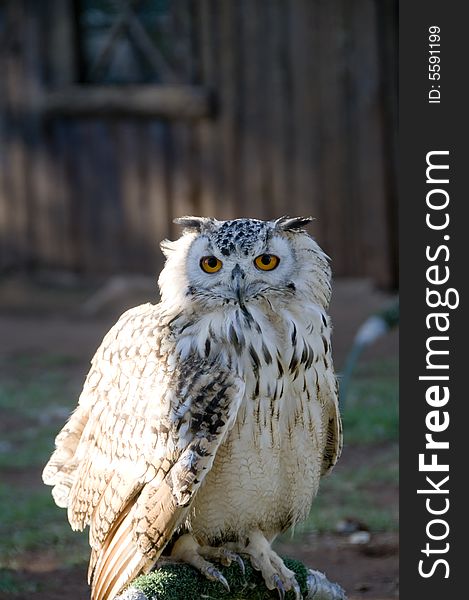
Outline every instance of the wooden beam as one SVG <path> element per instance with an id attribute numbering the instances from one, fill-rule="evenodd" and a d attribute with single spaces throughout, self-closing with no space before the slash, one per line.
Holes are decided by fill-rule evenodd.
<path id="1" fill-rule="evenodd" d="M 45 116 L 93 117 L 120 116 L 177 119 L 186 119 L 190 120 L 206 118 L 212 115 L 212 103 L 209 91 L 202 87 L 185 85 L 102 86 L 80 86 L 79 85 L 45 93 L 39 103 L 38 109 Z"/>
<path id="2" fill-rule="evenodd" d="M 44 44 L 43 55 L 37 58 L 43 66 L 46 60 L 49 71 L 49 81 L 55 86 L 71 85 L 78 79 L 78 47 L 74 22 L 74 0 L 48 0 L 48 7 L 49 15 L 53 15 L 53 19 L 44 15 L 40 6 L 35 7 L 36 12 L 42 15 L 44 27 L 47 23 L 47 39 Z"/>

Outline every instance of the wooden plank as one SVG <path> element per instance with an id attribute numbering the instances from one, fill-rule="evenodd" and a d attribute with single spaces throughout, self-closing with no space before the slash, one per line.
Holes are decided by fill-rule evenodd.
<path id="1" fill-rule="evenodd" d="M 367 273 L 365 263 L 363 259 L 363 221 L 367 218 L 363 211 L 363 204 L 361 198 L 361 189 L 359 184 L 358 165 L 362 160 L 357 145 L 357 138 L 361 133 L 362 128 L 367 126 L 366 115 L 362 115 L 358 118 L 355 90 L 355 77 L 352 66 L 355 50 L 355 34 L 351 16 L 355 7 L 351 7 L 346 0 L 342 0 L 338 5 L 341 17 L 342 41 L 343 79 L 342 84 L 343 88 L 341 93 L 346 101 L 342 104 L 345 121 L 345 133 L 342 141 L 345 159 L 345 168 L 343 176 L 347 184 L 342 202 L 341 211 L 342 215 L 340 225 L 337 234 L 342 241 L 343 267 L 343 274 L 362 277 L 366 277 Z"/>
<path id="2" fill-rule="evenodd" d="M 122 270 L 130 270 L 138 272 L 146 271 L 145 266 L 146 259 L 145 244 L 142 239 L 142 233 L 144 229 L 143 223 L 146 217 L 143 211 L 142 171 L 140 135 L 141 131 L 136 122 L 131 120 L 116 124 L 116 141 L 118 153 L 121 202 L 122 206 L 124 227 L 122 253 Z"/>
<path id="3" fill-rule="evenodd" d="M 48 7 L 47 16 L 47 44 L 45 56 L 48 64 L 42 65 L 47 68 L 48 79 L 55 87 L 71 85 L 76 83 L 78 75 L 78 65 L 76 32 L 74 0 L 47 0 Z"/>
<path id="4" fill-rule="evenodd" d="M 380 103 L 380 81 L 378 57 L 375 3 L 371 0 L 357 0 L 348 14 L 349 23 L 353 37 L 353 51 L 350 55 L 351 59 L 350 65 L 351 83 L 355 106 L 353 135 L 354 153 L 356 158 L 355 169 L 357 176 L 356 182 L 362 218 L 355 229 L 360 234 L 362 247 L 361 260 L 366 274 L 381 286 L 388 286 L 390 282 L 390 252 L 386 193 L 385 188 L 383 122 L 383 115 Z"/>
<path id="5" fill-rule="evenodd" d="M 294 179 L 290 193 L 288 212 L 303 215 L 312 215 L 318 218 L 317 236 L 321 242 L 324 238 L 323 233 L 325 225 L 319 201 L 320 193 L 317 157 L 320 152 L 319 145 L 319 108 L 318 103 L 320 88 L 316 67 L 317 55 L 317 3 L 306 0 L 290 0 L 289 5 L 289 26 L 290 62 L 288 67 L 291 71 L 292 81 L 291 122 L 293 129 L 293 165 Z M 326 117 L 321 113 L 320 117 L 321 121 Z"/>
<path id="6" fill-rule="evenodd" d="M 345 116 L 346 105 L 345 92 L 345 35 L 340 2 L 328 2 L 324 0 L 315 4 L 317 11 L 317 27 L 318 43 L 316 55 L 318 62 L 318 72 L 315 81 L 316 93 L 319 103 L 317 110 L 320 120 L 320 124 L 315 133 L 320 145 L 316 154 L 320 171 L 320 185 L 319 194 L 320 200 L 318 226 L 318 238 L 322 243 L 324 250 L 332 257 L 332 267 L 336 276 L 351 274 L 347 266 L 350 249 L 347 245 L 347 229 L 352 227 L 344 217 L 344 208 L 349 200 L 346 163 L 345 143 L 347 136 Z"/>
<path id="7" fill-rule="evenodd" d="M 24 112 L 27 95 L 25 97 L 25 78 L 24 57 L 22 51 L 18 52 L 18 48 L 23 49 L 25 42 L 23 23 L 25 16 L 25 2 L 22 0 L 14 3 L 10 1 L 5 8 L 5 16 L 7 24 L 4 30 L 8 32 L 8 41 L 5 57 L 4 88 L 8 130 L 5 139 L 5 156 L 6 160 L 5 179 L 5 190 L 7 198 L 7 217 L 9 232 L 10 266 L 24 267 L 30 259 L 30 244 L 28 210 L 28 188 L 27 179 L 29 171 L 27 160 L 27 152 L 25 140 L 25 124 L 21 117 Z"/>
<path id="8" fill-rule="evenodd" d="M 291 211 L 289 200 L 291 195 L 293 171 L 292 167 L 293 145 L 293 132 L 291 116 L 292 95 L 291 71 L 289 67 L 290 61 L 289 34 L 289 12 L 286 0 L 274 0 L 266 4 L 266 23 L 269 33 L 266 45 L 270 59 L 270 64 L 267 72 L 270 76 L 267 101 L 270 108 L 269 115 L 269 136 L 266 142 L 265 152 L 267 156 L 269 176 L 271 183 L 271 194 L 269 199 L 270 209 L 270 215 L 278 217 Z"/>
<path id="9" fill-rule="evenodd" d="M 399 260 L 398 239 L 398 204 L 397 155 L 398 141 L 397 137 L 398 127 L 398 98 L 397 94 L 398 68 L 398 0 L 384 0 L 376 4 L 377 16 L 377 42 L 379 51 L 380 87 L 380 101 L 384 124 L 383 133 L 385 180 L 385 189 L 387 196 L 387 217 L 389 236 L 390 269 L 389 286 L 393 289 L 397 289 L 399 274 L 398 264 Z"/>
<path id="10" fill-rule="evenodd" d="M 2 130 L 3 126 L 0 122 L 0 271 L 8 268 L 11 264 L 11 241 L 9 233 L 9 225 L 7 203 L 8 201 L 5 177 L 6 165 L 4 143 Z"/>
<path id="11" fill-rule="evenodd" d="M 24 268 L 28 262 L 30 257 L 30 249 L 28 232 L 27 187 L 24 175 L 27 171 L 27 167 L 25 149 L 23 142 L 17 132 L 9 141 L 7 150 L 8 156 L 6 183 L 7 211 L 7 216 L 9 233 L 10 261 L 10 266 L 19 267 Z"/>
<path id="12" fill-rule="evenodd" d="M 55 203 L 54 225 L 60 235 L 60 253 L 52 257 L 54 264 L 64 269 L 75 271 L 80 254 L 75 247 L 74 229 L 75 225 L 72 210 L 72 196 L 73 182 L 69 177 L 69 172 L 74 171 L 74 151 L 73 146 L 70 142 L 68 134 L 69 123 L 57 118 L 50 126 L 50 138 L 48 143 L 49 153 L 49 165 L 53 165 L 50 175 Z"/>
<path id="13" fill-rule="evenodd" d="M 144 194 L 146 217 L 145 221 L 147 246 L 149 257 L 148 270 L 157 273 L 162 265 L 163 257 L 158 248 L 161 241 L 170 235 L 170 215 L 167 164 L 167 157 L 165 153 L 165 140 L 169 124 L 161 121 L 153 121 L 147 125 L 143 143 L 142 158 L 144 162 L 143 168 Z"/>
<path id="14" fill-rule="evenodd" d="M 239 127 L 240 98 L 243 93 L 240 78 L 239 55 L 239 42 L 237 38 L 239 27 L 239 6 L 237 2 L 220 2 L 218 6 L 217 16 L 219 36 L 216 47 L 218 48 L 218 60 L 215 81 L 217 86 L 219 110 L 217 120 L 217 134 L 220 139 L 220 153 L 222 165 L 222 184 L 219 194 L 217 211 L 215 217 L 222 219 L 232 219 L 238 212 L 237 206 L 241 196 L 240 179 L 240 150 Z"/>
<path id="15" fill-rule="evenodd" d="M 171 5 L 171 36 L 173 40 L 172 47 L 172 56 L 177 72 L 178 80 L 188 84 L 195 84 L 195 69 L 197 58 L 193 54 L 192 41 L 192 29 L 193 27 L 191 5 L 193 0 L 172 0 Z"/>
<path id="16" fill-rule="evenodd" d="M 171 166 L 171 185 L 170 208 L 171 220 L 177 217 L 190 214 L 200 214 L 199 198 L 200 180 L 200 174 L 198 170 L 197 143 L 195 130 L 192 123 L 173 122 L 170 130 Z M 191 21 L 192 16 L 189 0 L 175 0 L 172 5 L 172 34 L 175 41 L 175 48 L 178 72 L 183 81 L 194 83 L 195 79 L 196 62 L 192 45 L 193 41 L 192 36 L 193 25 Z M 181 230 L 179 226 L 172 226 L 172 234 L 178 236 Z"/>
<path id="17" fill-rule="evenodd" d="M 74 272 L 81 273 L 87 272 L 87 264 L 85 258 L 87 250 L 86 237 L 82 218 L 83 204 L 85 198 L 81 174 L 82 166 L 81 160 L 82 154 L 81 140 L 79 135 L 80 125 L 74 121 L 66 120 L 60 120 L 55 122 L 55 141 L 57 150 L 60 154 L 60 159 L 62 164 L 64 181 L 64 195 L 65 209 L 64 230 L 66 234 L 66 257 L 67 263 Z"/>
<path id="18" fill-rule="evenodd" d="M 239 93 L 241 103 L 241 114 L 239 118 L 238 133 L 240 137 L 240 170 L 241 189 L 237 204 L 237 217 L 247 216 L 260 218 L 265 216 L 263 207 L 264 159 L 263 137 L 267 108 L 265 101 L 265 76 L 261 71 L 260 58 L 261 54 L 260 47 L 265 41 L 265 25 L 261 23 L 259 2 L 249 0 L 243 0 L 238 3 L 241 19 L 236 42 L 235 50 L 241 61 L 240 67 L 242 82 Z M 263 28 L 262 35 L 260 30 L 261 24 Z"/>
<path id="19" fill-rule="evenodd" d="M 9 200 L 7 185 L 8 181 L 8 135 L 6 83 L 5 77 L 1 77 L 0 80 L 0 270 L 6 269 L 11 266 L 13 259 L 12 241 L 11 237 L 8 206 Z M 3 50 L 0 54 L 0 72 L 5 74 L 7 69 L 6 50 L 8 39 L 7 34 L 5 29 L 2 36 L 2 42 Z"/>
<path id="20" fill-rule="evenodd" d="M 56 173 L 58 165 L 52 162 L 50 152 L 43 135 L 33 144 L 28 145 L 28 169 L 29 205 L 28 210 L 32 221 L 30 231 L 30 251 L 33 262 L 47 268 L 58 266 L 62 266 L 65 233 L 62 228 L 62 221 L 61 206 L 55 184 L 58 178 Z"/>
<path id="21" fill-rule="evenodd" d="M 3 117 L 4 113 L 2 102 L 4 96 L 1 81 L 0 84 L 0 271 L 9 267 L 11 259 L 11 241 L 9 233 L 9 225 L 7 204 L 8 200 L 6 184 L 6 172 L 7 168 L 6 151 L 6 129 Z M 0 70 L 2 67 L 2 62 L 0 57 Z"/>
<path id="22" fill-rule="evenodd" d="M 170 222 L 174 208 L 172 193 L 178 194 L 185 189 L 178 186 L 180 178 L 174 174 L 175 165 L 171 159 L 172 148 L 169 142 L 172 126 L 165 122 L 142 123 L 137 121 L 130 121 L 115 126 L 118 133 L 117 141 L 120 169 L 120 189 L 123 214 L 123 254 L 121 268 L 133 272 L 155 274 L 163 262 L 158 247 L 159 242 L 171 235 L 172 226 Z M 186 182 L 184 173 L 181 181 Z"/>
<path id="23" fill-rule="evenodd" d="M 192 164 L 191 141 L 192 133 L 189 126 L 183 123 L 173 123 L 170 129 L 170 136 L 168 149 L 170 158 L 169 162 L 170 172 L 170 220 L 181 216 L 194 214 L 198 212 L 196 204 L 194 200 L 194 192 L 192 172 Z M 171 236 L 177 236 L 180 234 L 180 227 L 171 224 Z"/>
<path id="24" fill-rule="evenodd" d="M 47 41 L 43 32 L 47 31 L 44 13 L 37 3 L 27 0 L 22 25 L 26 42 L 23 48 L 23 57 L 25 69 L 25 77 L 23 93 L 27 99 L 27 110 L 24 120 L 27 138 L 28 182 L 28 210 L 30 217 L 30 252 L 32 261 L 46 267 L 62 266 L 65 241 L 65 233 L 63 229 L 63 206 L 57 196 L 57 186 L 56 186 L 58 163 L 54 162 L 51 150 L 51 129 L 42 121 L 34 109 L 42 93 L 44 86 L 43 74 L 47 58 Z"/>
<path id="25" fill-rule="evenodd" d="M 38 109 L 46 117 L 60 116 L 83 117 L 142 117 L 176 119 L 199 119 L 207 117 L 212 113 L 210 93 L 203 88 L 189 85 L 146 85 L 142 86 L 130 85 L 124 88 L 120 86 L 73 86 L 69 88 L 52 91 L 45 93 L 38 103 Z"/>
<path id="26" fill-rule="evenodd" d="M 195 125 L 194 132 L 196 149 L 198 180 L 198 195 L 199 213 L 203 216 L 212 216 L 216 215 L 221 196 L 219 191 L 221 184 L 221 167 L 219 145 L 219 137 L 217 133 L 217 120 L 202 120 Z M 195 67 L 195 80 L 207 89 L 215 91 L 216 86 L 217 37 L 216 24 L 216 6 L 212 6 L 212 0 L 200 0 L 194 7 L 194 53 L 198 58 Z"/>
<path id="27" fill-rule="evenodd" d="M 100 203 L 99 190 L 97 186 L 97 169 L 94 144 L 95 140 L 94 131 L 96 123 L 92 121 L 80 121 L 75 123 L 71 130 L 73 137 L 73 152 L 71 156 L 72 166 L 77 172 L 77 177 L 73 185 L 75 186 L 74 209 L 75 213 L 78 218 L 78 228 L 79 244 L 81 251 L 79 258 L 82 269 L 88 273 L 99 273 L 105 271 L 105 260 L 101 246 L 102 226 L 100 218 Z"/>
<path id="28" fill-rule="evenodd" d="M 91 192 L 93 196 L 93 209 L 97 214 L 99 233 L 97 245 L 95 245 L 95 251 L 101 253 L 101 270 L 111 273 L 119 272 L 122 268 L 125 256 L 122 250 L 122 240 L 124 224 L 124 217 L 119 190 L 119 163 L 117 155 L 118 151 L 115 141 L 113 124 L 106 120 L 97 120 L 90 123 L 88 142 L 91 146 L 90 152 L 93 163 L 94 182 Z"/>
<path id="29" fill-rule="evenodd" d="M 66 179 L 66 219 L 64 225 L 67 236 L 67 261 L 76 271 L 91 274 L 112 272 L 121 267 L 122 259 L 127 256 L 123 247 L 122 232 L 121 226 L 123 219 L 119 205 L 118 168 L 113 150 L 114 142 L 110 138 L 109 127 L 98 121 L 87 120 L 83 122 L 70 121 L 62 123 L 57 148 L 62 148 Z"/>

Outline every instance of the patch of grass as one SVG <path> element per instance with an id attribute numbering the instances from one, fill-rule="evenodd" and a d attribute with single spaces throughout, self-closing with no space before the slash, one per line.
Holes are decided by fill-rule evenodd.
<path id="1" fill-rule="evenodd" d="M 13 411 L 18 415 L 33 418 L 37 418 L 43 409 L 51 403 L 57 402 L 60 396 L 64 381 L 63 377 L 55 373 L 47 373 L 32 380 L 25 379 L 19 382 L 4 378 L 0 388 L 0 409 L 5 410 Z"/>
<path id="2" fill-rule="evenodd" d="M 33 356 L 21 355 L 0 363 L 0 426 L 1 430 L 0 461 L 0 568 L 9 569 L 22 564 L 22 554 L 32 551 L 51 551 L 57 555 L 62 563 L 73 564 L 86 560 L 89 554 L 86 534 L 75 534 L 70 528 L 65 511 L 58 508 L 51 497 L 50 488 L 43 485 L 40 474 L 54 447 L 54 439 L 70 411 L 74 408 L 81 383 L 78 379 L 75 364 L 66 357 L 51 355 Z M 16 589 L 17 583 L 9 570 L 1 572 L 1 587 L 7 589 Z"/>
<path id="3" fill-rule="evenodd" d="M 21 355 L 0 364 L 0 416 L 2 443 L 0 447 L 0 469 L 21 469 L 33 466 L 40 466 L 45 463 L 53 449 L 55 436 L 76 404 L 81 382 L 74 372 L 70 372 L 71 359 L 65 356 L 47 355 L 32 357 L 28 355 Z"/>
<path id="4" fill-rule="evenodd" d="M 384 485 L 389 484 L 393 485 L 397 484 L 399 475 L 398 454 L 397 447 L 393 447 L 390 453 L 386 456 L 386 460 L 381 462 L 376 463 L 369 465 L 363 465 L 362 467 L 351 470 L 349 477 L 354 484 L 358 486 L 365 486 L 371 483 Z M 326 478 L 324 481 L 328 481 Z"/>
<path id="5" fill-rule="evenodd" d="M 358 369 L 353 375 L 349 385 L 349 391 L 343 413 L 344 439 L 346 443 L 368 443 L 398 440 L 399 428 L 398 379 L 397 360 L 370 363 Z"/>
<path id="6" fill-rule="evenodd" d="M 31 467 L 43 467 L 54 448 L 54 439 L 58 431 L 57 425 L 49 425 L 47 426 L 32 426 L 22 430 L 17 429 L 3 435 L 3 445 L 0 454 L 0 469 L 10 470 L 23 469 Z"/>
<path id="7" fill-rule="evenodd" d="M 7 410 L 19 415 L 34 419 L 43 419 L 44 411 L 50 411 L 51 407 L 58 406 L 75 406 L 80 388 L 84 378 L 78 379 L 73 371 L 71 376 L 69 367 L 72 363 L 66 363 L 51 365 L 44 356 L 40 362 L 22 364 L 26 359 L 20 356 L 17 360 L 8 362 L 0 365 L 0 410 Z"/>
<path id="8" fill-rule="evenodd" d="M 23 577 L 12 570 L 0 568 L 0 594 L 16 595 L 21 594 L 30 594 L 38 591 L 38 586 L 35 582 L 25 581 Z"/>
<path id="9" fill-rule="evenodd" d="M 385 509 L 378 508 L 371 502 L 366 494 L 355 493 L 353 494 L 348 493 L 347 497 L 343 501 L 344 505 L 342 506 L 336 501 L 332 504 L 330 500 L 325 501 L 325 494 L 320 495 L 314 502 L 312 512 L 307 522 L 300 525 L 296 528 L 295 532 L 300 533 L 308 531 L 317 531 L 322 533 L 327 532 L 336 531 L 337 524 L 342 520 L 351 518 L 365 524 L 372 531 L 393 531 L 397 530 L 397 523 L 391 512 Z"/>
<path id="10" fill-rule="evenodd" d="M 76 366 L 78 361 L 77 357 L 64 354 L 46 353 L 42 354 L 27 352 L 18 352 L 4 360 L 4 367 L 14 367 L 22 369 L 30 369 L 41 370 L 47 368 L 70 366 Z"/>
<path id="11" fill-rule="evenodd" d="M 0 567 L 14 567 L 18 559 L 26 552 L 40 549 L 54 550 L 64 563 L 68 564 L 85 561 L 89 554 L 86 534 L 78 534 L 72 531 L 68 523 L 65 510 L 59 509 L 54 503 L 48 488 L 19 493 L 15 486 L 0 484 L 0 513 L 2 517 L 0 524 Z"/>

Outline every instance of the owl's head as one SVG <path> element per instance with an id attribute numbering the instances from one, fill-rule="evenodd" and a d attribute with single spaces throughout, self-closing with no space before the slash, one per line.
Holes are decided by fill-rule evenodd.
<path id="1" fill-rule="evenodd" d="M 240 219 L 225 221 L 201 217 L 181 217 L 174 222 L 184 227 L 183 235 L 176 241 L 162 241 L 161 248 L 167 259 L 159 279 L 162 302 L 184 307 L 188 303 L 196 303 L 203 309 L 212 310 L 217 307 L 229 304 L 237 305 L 244 310 L 249 309 L 249 304 L 261 300 L 272 302 L 276 300 L 290 302 L 294 297 L 317 303 L 326 309 L 330 298 L 330 270 L 327 257 L 304 228 L 313 218 L 307 217 L 284 217 L 271 221 L 264 221 L 253 219 Z"/>

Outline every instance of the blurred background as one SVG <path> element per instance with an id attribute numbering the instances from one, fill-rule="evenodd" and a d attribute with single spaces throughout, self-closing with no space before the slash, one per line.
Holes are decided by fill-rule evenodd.
<path id="1" fill-rule="evenodd" d="M 315 216 L 310 231 L 330 257 L 334 275 L 333 317 L 335 361 L 339 373 L 345 369 L 358 328 L 368 317 L 395 305 L 398 281 L 396 151 L 397 107 L 397 0 L 0 0 L 0 598 L 61 599 L 65 585 L 71 600 L 86 597 L 87 536 L 70 533 L 64 512 L 55 507 L 40 479 L 41 469 L 52 449 L 54 437 L 75 404 L 92 355 L 105 332 L 124 309 L 143 301 L 157 301 L 156 276 L 164 263 L 157 243 L 180 232 L 171 219 L 188 213 L 225 219 L 246 216 L 270 219 L 286 214 Z M 278 543 L 283 553 L 297 556 L 345 586 L 351 598 L 395 598 L 397 594 L 397 354 L 398 332 L 396 327 L 368 346 L 352 369 L 344 411 L 345 444 L 343 457 L 331 478 L 326 480 L 308 523 Z"/>

